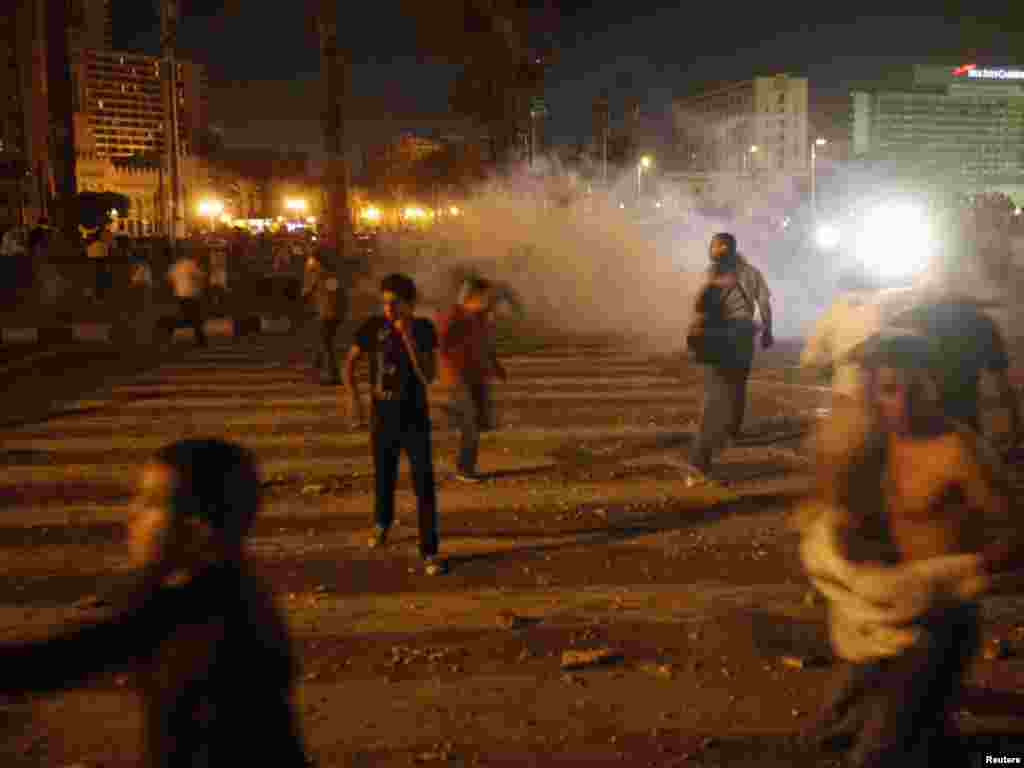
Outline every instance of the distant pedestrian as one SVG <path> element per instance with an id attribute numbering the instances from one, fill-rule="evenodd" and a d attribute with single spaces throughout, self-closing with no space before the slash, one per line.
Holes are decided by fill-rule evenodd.
<path id="1" fill-rule="evenodd" d="M 152 305 L 153 291 L 153 277 L 152 270 L 145 256 L 137 252 L 132 255 L 129 276 L 129 285 L 136 311 L 140 313 L 145 311 Z"/>
<path id="2" fill-rule="evenodd" d="M 738 252 L 735 236 L 721 232 L 712 238 L 709 250 L 711 262 L 707 282 L 700 299 L 709 306 L 697 307 L 698 315 L 712 315 L 718 325 L 704 323 L 692 329 L 690 339 L 701 339 L 698 361 L 704 363 L 704 395 L 699 429 L 691 449 L 687 470 L 687 484 L 695 485 L 707 482 L 713 459 L 741 430 L 745 410 L 747 384 L 754 356 L 755 337 L 758 331 L 756 316 L 760 311 L 762 347 L 769 348 L 774 344 L 770 292 L 762 274 Z"/>
<path id="3" fill-rule="evenodd" d="M 210 304 L 219 312 L 223 312 L 226 305 L 228 293 L 228 254 L 227 245 L 212 244 L 209 254 L 210 271 L 209 278 L 209 292 Z"/>
<path id="4" fill-rule="evenodd" d="M 111 244 L 113 240 L 113 234 L 108 228 L 102 228 L 87 246 L 87 256 L 94 266 L 95 272 L 94 299 L 98 302 L 104 301 L 112 284 L 112 275 L 110 263 Z"/>
<path id="5" fill-rule="evenodd" d="M 24 290 L 22 283 L 23 264 L 31 260 L 27 250 L 25 227 L 15 225 L 4 234 L 0 248 L 0 304 L 5 308 L 12 306 L 19 301 L 19 290 Z"/>
<path id="6" fill-rule="evenodd" d="M 200 265 L 194 252 L 188 252 L 175 263 L 168 272 L 168 278 L 179 304 L 180 312 L 179 325 L 191 326 L 194 330 L 197 346 L 206 347 L 208 343 L 204 328 L 204 316 L 202 304 L 206 278 L 206 274 Z"/>
<path id="7" fill-rule="evenodd" d="M 0 644 L 0 693 L 53 692 L 81 686 L 91 679 L 117 671 L 129 672 L 141 697 L 145 725 L 144 765 L 154 768 L 191 768 L 201 766 L 261 765 L 294 768 L 308 765 L 293 699 L 296 661 L 286 624 L 268 589 L 255 575 L 245 553 L 245 542 L 261 507 L 260 473 L 254 457 L 242 447 L 213 439 L 191 439 L 166 446 L 143 468 L 129 531 L 131 558 L 139 576 L 137 589 L 111 617 L 66 630 L 42 640 Z"/>
<path id="8" fill-rule="evenodd" d="M 312 303 L 316 316 L 316 335 L 313 365 L 323 385 L 337 385 L 342 384 L 335 347 L 337 332 L 347 313 L 347 297 L 334 270 L 327 264 L 323 248 L 307 258 L 304 279 L 303 298 Z"/>
<path id="9" fill-rule="evenodd" d="M 450 422 L 460 435 L 456 461 L 456 478 L 465 482 L 478 482 L 482 479 L 477 468 L 480 433 L 493 425 L 493 403 L 490 389 L 492 376 L 507 382 L 507 373 L 496 356 L 492 319 L 493 291 L 490 281 L 477 277 L 468 277 L 463 284 L 459 303 L 440 316 L 438 324 L 442 383 L 449 392 L 448 410 Z"/>
<path id="10" fill-rule="evenodd" d="M 403 274 L 392 274 L 381 282 L 381 296 L 384 312 L 368 319 L 357 331 L 346 361 L 345 378 L 353 424 L 363 423 L 363 413 L 355 378 L 355 364 L 365 355 L 369 356 L 371 395 L 371 437 L 375 474 L 375 530 L 369 546 L 376 548 L 385 546 L 394 517 L 394 500 L 400 454 L 403 449 L 409 458 L 418 510 L 420 551 L 427 575 L 444 574 L 448 566 L 439 556 L 436 490 L 433 463 L 428 395 L 428 387 L 435 377 L 437 341 L 434 325 L 427 319 L 415 318 L 416 286 L 412 279 Z"/>

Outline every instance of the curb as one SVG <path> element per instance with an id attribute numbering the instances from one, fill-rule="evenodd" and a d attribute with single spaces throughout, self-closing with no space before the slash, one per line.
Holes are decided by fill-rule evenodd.
<path id="1" fill-rule="evenodd" d="M 12 327 L 0 328 L 0 343 L 5 345 L 34 344 L 65 344 L 79 342 L 114 342 L 116 334 L 114 323 L 91 322 L 46 326 Z M 203 324 L 208 337 L 229 337 L 250 335 L 254 333 L 290 333 L 293 329 L 290 319 L 255 315 L 234 318 L 225 317 L 208 320 Z M 191 335 L 191 329 L 177 328 L 174 333 L 180 335 Z"/>

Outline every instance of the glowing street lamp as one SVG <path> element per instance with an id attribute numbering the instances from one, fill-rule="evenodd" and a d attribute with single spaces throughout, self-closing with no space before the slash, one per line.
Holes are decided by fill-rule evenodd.
<path id="1" fill-rule="evenodd" d="M 818 228 L 816 232 L 816 240 L 819 247 L 826 250 L 831 250 L 838 246 L 841 236 L 839 229 L 833 225 L 825 224 Z"/>
<path id="2" fill-rule="evenodd" d="M 220 200 L 208 199 L 200 201 L 197 207 L 198 213 L 209 218 L 211 231 L 215 230 L 215 222 L 217 217 L 224 213 L 224 205 Z"/>
<path id="3" fill-rule="evenodd" d="M 285 207 L 287 210 L 295 212 L 296 214 L 303 213 L 307 210 L 307 204 L 306 200 L 299 198 L 289 198 L 285 200 Z"/>
<path id="4" fill-rule="evenodd" d="M 649 170 L 653 164 L 652 158 L 648 155 L 645 155 L 641 157 L 637 167 L 637 199 L 640 199 L 642 190 L 641 186 L 642 175 L 645 170 Z"/>
<path id="5" fill-rule="evenodd" d="M 813 215 L 817 217 L 816 192 L 816 159 L 818 147 L 824 147 L 827 143 L 827 139 L 819 137 L 810 146 L 811 153 L 810 182 L 811 189 L 812 211 Z"/>
<path id="6" fill-rule="evenodd" d="M 756 145 L 751 145 L 747 151 L 743 155 L 743 165 L 744 173 L 751 169 L 751 156 L 755 155 L 759 151 L 759 147 Z"/>
<path id="7" fill-rule="evenodd" d="M 380 221 L 382 215 L 380 209 L 374 206 L 369 206 L 362 211 L 361 216 L 364 219 L 372 223 L 376 223 Z"/>

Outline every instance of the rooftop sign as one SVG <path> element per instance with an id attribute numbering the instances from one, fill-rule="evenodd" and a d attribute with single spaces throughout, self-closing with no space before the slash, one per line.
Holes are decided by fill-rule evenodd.
<path id="1" fill-rule="evenodd" d="M 1019 80 L 1024 81 L 1024 70 L 1004 69 L 978 69 L 975 64 L 970 64 L 955 68 L 952 73 L 955 76 L 961 77 L 966 75 L 969 79 L 992 80 Z"/>

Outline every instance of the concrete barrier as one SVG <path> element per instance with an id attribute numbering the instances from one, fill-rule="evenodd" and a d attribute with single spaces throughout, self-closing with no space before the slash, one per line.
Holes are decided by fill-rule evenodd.
<path id="1" fill-rule="evenodd" d="M 191 328 L 177 327 L 178 317 L 170 313 L 151 315 L 145 319 L 133 318 L 131 322 L 119 323 L 89 322 L 28 327 L 10 327 L 0 328 L 0 341 L 5 345 L 60 345 L 81 342 L 104 342 L 122 344 L 149 344 L 162 341 L 167 342 L 176 337 L 191 337 L 194 333 Z M 286 334 L 293 331 L 293 323 L 289 318 L 260 315 L 244 315 L 235 317 L 220 317 L 207 320 L 204 324 L 204 329 L 210 338 L 241 337 L 257 334 Z"/>

